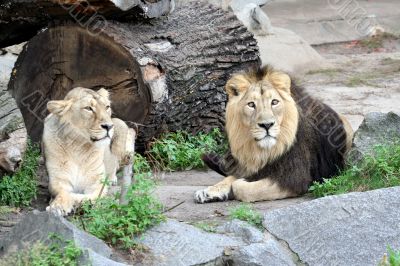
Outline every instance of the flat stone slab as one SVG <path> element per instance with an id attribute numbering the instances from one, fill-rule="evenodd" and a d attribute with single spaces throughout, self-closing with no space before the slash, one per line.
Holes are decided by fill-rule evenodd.
<path id="1" fill-rule="evenodd" d="M 292 206 L 272 211 L 265 215 L 263 225 L 270 233 L 288 244 L 291 250 L 297 254 L 302 262 L 311 265 L 349 265 L 356 266 L 377 265 L 389 246 L 396 250 L 400 248 L 400 186 L 360 193 L 352 193 L 336 196 L 331 196 Z"/>
<path id="2" fill-rule="evenodd" d="M 222 176 L 212 171 L 193 171 L 176 172 L 161 174 L 160 186 L 156 189 L 155 193 L 165 207 L 165 209 L 170 209 L 178 204 L 180 205 L 165 213 L 168 218 L 170 218 L 190 223 L 194 223 L 200 221 L 211 221 L 219 223 L 229 220 L 230 209 L 242 203 L 238 201 L 217 202 L 204 204 L 198 204 L 194 202 L 194 193 L 198 190 L 217 183 L 223 179 Z M 304 196 L 302 197 L 282 200 L 258 202 L 252 205 L 257 210 L 263 213 L 276 209 L 311 200 L 312 197 Z"/>

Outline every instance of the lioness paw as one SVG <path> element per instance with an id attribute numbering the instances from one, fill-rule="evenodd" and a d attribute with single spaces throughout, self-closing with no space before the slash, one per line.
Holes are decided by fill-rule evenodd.
<path id="1" fill-rule="evenodd" d="M 51 212 L 57 215 L 62 216 L 66 216 L 71 213 L 74 207 L 73 201 L 69 200 L 64 201 L 56 199 L 52 201 L 48 207 L 46 207 L 46 211 L 49 212 Z"/>
<path id="2" fill-rule="evenodd" d="M 199 190 L 195 192 L 194 199 L 196 203 L 200 203 L 200 204 L 204 203 L 220 201 L 225 201 L 229 199 L 230 188 L 226 189 L 220 189 L 213 187 L 208 187 L 207 189 Z"/>

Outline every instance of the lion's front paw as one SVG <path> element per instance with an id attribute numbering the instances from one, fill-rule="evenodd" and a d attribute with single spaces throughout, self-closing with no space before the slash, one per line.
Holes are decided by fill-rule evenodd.
<path id="1" fill-rule="evenodd" d="M 74 207 L 74 201 L 71 199 L 66 198 L 56 197 L 50 204 L 46 209 L 47 212 L 51 212 L 57 215 L 63 216 L 67 216 L 70 212 L 71 213 Z"/>
<path id="2" fill-rule="evenodd" d="M 196 203 L 200 203 L 200 204 L 204 203 L 220 201 L 225 201 L 229 199 L 230 188 L 223 189 L 214 187 L 208 187 L 208 188 L 201 190 L 196 191 L 195 194 L 194 198 Z"/>

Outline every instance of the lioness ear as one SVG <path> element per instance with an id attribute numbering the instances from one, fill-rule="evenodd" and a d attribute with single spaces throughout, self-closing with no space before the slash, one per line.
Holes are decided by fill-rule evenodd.
<path id="1" fill-rule="evenodd" d="M 274 72 L 269 75 L 270 82 L 272 83 L 272 84 L 276 89 L 280 89 L 285 91 L 288 93 L 290 93 L 291 81 L 290 76 L 282 72 Z"/>
<path id="2" fill-rule="evenodd" d="M 233 96 L 237 96 L 247 91 L 250 86 L 250 84 L 248 80 L 242 75 L 235 75 L 230 79 L 229 79 L 225 87 L 225 89 L 227 93 L 230 97 Z"/>
<path id="3" fill-rule="evenodd" d="M 71 107 L 72 103 L 70 100 L 52 100 L 54 101 L 49 101 L 47 104 L 47 109 L 48 109 L 50 113 L 60 116 L 61 116 L 66 113 L 69 109 Z"/>
<path id="4" fill-rule="evenodd" d="M 103 97 L 107 99 L 109 99 L 109 93 L 106 89 L 102 88 L 96 92 L 98 93 L 98 94 Z"/>

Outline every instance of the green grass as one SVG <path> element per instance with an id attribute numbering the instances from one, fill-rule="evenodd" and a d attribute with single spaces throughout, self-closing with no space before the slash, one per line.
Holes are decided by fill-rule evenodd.
<path id="1" fill-rule="evenodd" d="M 375 36 L 368 37 L 364 39 L 359 41 L 360 46 L 363 47 L 367 48 L 371 50 L 374 50 L 379 48 L 383 48 L 384 44 L 384 40 L 391 39 L 395 40 L 400 38 L 392 34 L 384 32 Z"/>
<path id="2" fill-rule="evenodd" d="M 198 168 L 204 168 L 204 165 L 201 159 L 201 155 L 208 152 L 223 153 L 227 150 L 227 143 L 223 135 L 217 128 L 208 133 L 199 133 L 196 135 L 181 131 L 166 134 L 160 138 L 151 143 L 149 152 L 146 154 L 153 165 L 158 169 L 166 171 L 187 170 Z"/>
<path id="3" fill-rule="evenodd" d="M 82 252 L 72 241 L 68 240 L 67 241 L 63 240 L 58 236 L 54 234 L 49 236 L 51 244 L 47 245 L 40 242 L 35 243 L 30 247 L 23 251 L 17 253 L 11 254 L 1 260 L 0 263 L 1 266 L 17 265 L 20 266 L 78 266 L 78 260 L 82 254 Z"/>
<path id="4" fill-rule="evenodd" d="M 308 71 L 307 74 L 308 75 L 323 74 L 330 77 L 333 77 L 339 73 L 344 71 L 343 70 L 338 68 L 323 68 L 325 69 L 320 69 Z"/>
<path id="5" fill-rule="evenodd" d="M 393 250 L 392 248 L 388 247 L 388 253 L 384 255 L 383 259 L 382 259 L 378 265 L 381 266 L 400 266 L 400 250 Z"/>
<path id="6" fill-rule="evenodd" d="M 107 243 L 116 247 L 124 249 L 134 248 L 137 244 L 133 238 L 143 232 L 153 225 L 157 224 L 165 219 L 162 213 L 162 206 L 158 200 L 153 197 L 152 193 L 155 187 L 155 183 L 150 178 L 151 176 L 150 167 L 144 158 L 139 155 L 135 155 L 135 161 L 134 166 L 135 174 L 134 178 L 135 182 L 129 190 L 127 196 L 129 202 L 125 205 L 119 205 L 119 195 L 100 198 L 93 202 L 87 201 L 83 203 L 80 209 L 73 218 L 73 222 L 86 231 L 103 240 Z"/>
<path id="7" fill-rule="evenodd" d="M 262 222 L 262 215 L 257 211 L 249 204 L 245 204 L 243 203 L 232 209 L 230 211 L 230 218 L 233 219 L 237 219 L 248 222 L 250 224 L 255 226 L 260 229 L 264 228 L 263 227 Z"/>
<path id="8" fill-rule="evenodd" d="M 310 192 L 316 197 L 341 194 L 354 191 L 366 191 L 381 188 L 396 186 L 400 185 L 400 143 L 396 142 L 395 144 L 389 145 L 379 145 L 374 148 L 374 155 L 365 156 L 363 160 L 356 165 L 350 166 L 341 172 L 338 176 L 331 179 L 325 179 L 323 184 L 315 182 L 310 188 Z"/>
<path id="9" fill-rule="evenodd" d="M 28 143 L 27 151 L 26 152 L 21 166 L 13 175 L 9 175 L 3 176 L 0 182 L 0 205 L 21 206 L 28 206 L 35 197 L 36 199 L 37 187 L 37 176 L 36 172 L 38 167 L 38 160 L 40 156 L 40 152 L 39 148 L 35 145 Z"/>
<path id="10" fill-rule="evenodd" d="M 198 222 L 194 224 L 192 224 L 196 227 L 206 232 L 212 233 L 216 233 L 216 226 L 217 226 L 216 222 Z"/>
<path id="11" fill-rule="evenodd" d="M 0 218 L 4 216 L 17 211 L 17 209 L 13 207 L 7 206 L 0 206 Z"/>

